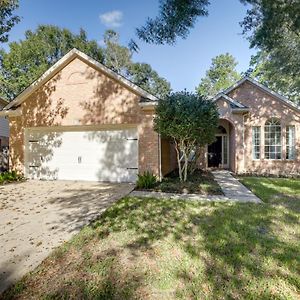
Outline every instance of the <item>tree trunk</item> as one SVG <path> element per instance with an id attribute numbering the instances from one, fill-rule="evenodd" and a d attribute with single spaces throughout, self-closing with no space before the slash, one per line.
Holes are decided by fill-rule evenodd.
<path id="1" fill-rule="evenodd" d="M 177 141 L 174 139 L 175 144 L 175 148 L 177 156 L 178 169 L 180 181 L 182 181 L 182 173 L 181 164 L 180 153 L 180 149 L 179 149 Z"/>
<path id="2" fill-rule="evenodd" d="M 188 156 L 186 152 L 184 154 L 184 182 L 188 181 L 187 180 L 188 170 Z"/>
<path id="3" fill-rule="evenodd" d="M 199 146 L 196 146 L 195 149 L 194 157 L 193 158 L 189 165 L 189 174 L 193 174 L 197 168 L 197 164 L 199 156 L 200 156 L 200 152 L 201 150 Z"/>

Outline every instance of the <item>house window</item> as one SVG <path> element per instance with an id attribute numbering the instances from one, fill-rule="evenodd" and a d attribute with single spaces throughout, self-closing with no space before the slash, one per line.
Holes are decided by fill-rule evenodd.
<path id="1" fill-rule="evenodd" d="M 282 150 L 281 141 L 281 125 L 279 120 L 274 118 L 272 118 L 265 123 L 265 128 L 264 126 L 265 132 L 265 159 L 281 159 L 282 153 L 281 155 Z"/>
<path id="2" fill-rule="evenodd" d="M 296 153 L 295 144 L 295 126 L 287 126 L 286 129 L 286 159 L 293 160 L 295 159 L 295 151 Z"/>
<path id="3" fill-rule="evenodd" d="M 252 155 L 253 159 L 260 159 L 260 154 L 261 136 L 261 128 L 258 126 L 256 126 L 252 128 Z"/>

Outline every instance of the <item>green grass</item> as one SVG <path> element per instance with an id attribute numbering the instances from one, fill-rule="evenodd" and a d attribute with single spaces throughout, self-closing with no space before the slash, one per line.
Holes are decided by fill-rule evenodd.
<path id="1" fill-rule="evenodd" d="M 249 188 L 259 197 L 266 203 L 288 205 L 294 207 L 295 209 L 299 209 L 300 193 L 300 179 L 280 178 L 253 177 L 240 177 L 239 179 L 243 184 Z"/>
<path id="2" fill-rule="evenodd" d="M 18 172 L 12 171 L 8 171 L 0 173 L 0 184 L 5 184 L 18 181 L 23 181 L 24 179 L 25 178 L 17 173 Z"/>
<path id="3" fill-rule="evenodd" d="M 222 191 L 220 187 L 210 172 L 205 172 L 200 170 L 196 170 L 193 175 L 189 175 L 187 182 L 181 182 L 178 177 L 178 175 L 174 173 L 167 177 L 163 178 L 162 182 L 158 183 L 153 189 L 153 190 L 161 192 L 180 193 L 194 193 L 206 195 L 222 195 Z"/>
<path id="4" fill-rule="evenodd" d="M 260 204 L 226 203 L 147 199 L 128 197 L 117 202 L 102 215 L 96 222 L 86 227 L 70 241 L 58 249 L 33 272 L 21 280 L 17 285 L 6 292 L 5 299 L 194 299 L 300 299 L 300 237 L 299 210 L 300 206 L 299 193 L 299 181 L 281 180 L 279 185 L 274 179 L 242 178 L 243 182 L 249 186 L 268 203 Z M 275 197 L 279 193 L 283 195 L 280 201 Z"/>

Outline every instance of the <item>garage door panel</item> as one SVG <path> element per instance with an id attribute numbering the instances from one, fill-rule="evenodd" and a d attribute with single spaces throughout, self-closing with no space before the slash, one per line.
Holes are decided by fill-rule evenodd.
<path id="1" fill-rule="evenodd" d="M 130 129 L 128 130 L 99 131 L 77 132 L 79 131 L 54 132 L 29 132 L 27 143 L 28 150 L 26 166 L 26 172 L 29 177 L 48 179 L 89 180 L 120 182 L 132 182 L 136 180 L 138 169 L 138 150 L 137 129 Z"/>

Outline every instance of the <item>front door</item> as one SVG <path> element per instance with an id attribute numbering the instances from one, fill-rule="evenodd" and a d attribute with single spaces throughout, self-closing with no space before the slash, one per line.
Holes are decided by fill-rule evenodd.
<path id="1" fill-rule="evenodd" d="M 210 145 L 208 147 L 208 167 L 219 167 L 222 163 L 222 136 L 216 136 L 216 141 Z"/>

